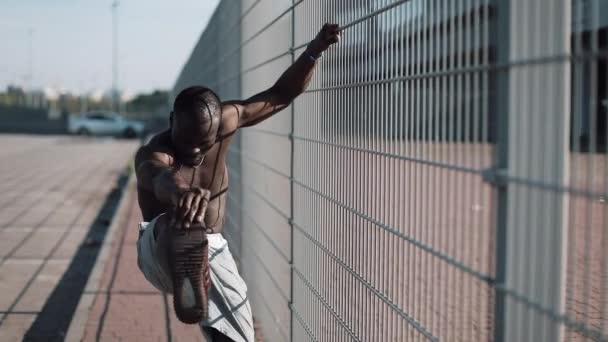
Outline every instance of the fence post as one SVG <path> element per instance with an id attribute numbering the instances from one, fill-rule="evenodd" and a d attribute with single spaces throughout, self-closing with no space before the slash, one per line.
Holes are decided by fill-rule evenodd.
<path id="1" fill-rule="evenodd" d="M 496 120 L 491 120 L 493 135 L 496 140 L 496 170 L 504 170 L 508 169 L 509 146 L 508 142 L 509 88 L 509 75 L 508 70 L 496 70 L 495 75 L 490 75 L 493 84 L 489 87 L 496 90 L 494 95 L 490 93 L 491 103 L 490 112 L 495 111 Z M 496 222 L 495 279 L 495 284 L 504 284 L 506 276 L 506 240 L 508 201 L 507 186 L 497 186 L 495 190 L 496 198 L 496 211 L 495 218 Z M 509 0 L 493 0 L 497 15 L 492 25 L 491 40 L 496 43 L 496 64 L 506 64 L 509 60 L 509 52 L 510 34 L 509 29 L 510 7 Z M 505 293 L 496 287 L 495 292 L 494 321 L 494 342 L 505 342 L 504 334 L 505 326 Z"/>
<path id="2" fill-rule="evenodd" d="M 290 111 L 291 119 L 291 124 L 289 137 L 290 143 L 290 171 L 289 175 L 290 177 L 289 181 L 290 185 L 290 216 L 289 220 L 290 232 L 290 299 L 289 297 L 290 302 L 288 303 L 290 312 L 290 330 L 289 328 L 290 336 L 290 342 L 293 342 L 294 338 L 294 329 L 293 325 L 294 315 L 293 309 L 294 301 L 294 225 L 294 185 L 293 181 L 294 175 L 294 158 L 295 160 L 294 151 L 294 141 L 293 136 L 295 132 L 294 130 L 295 110 L 295 100 L 291 105 Z M 290 49 L 291 53 L 291 64 L 295 63 L 295 0 L 292 0 L 291 11 L 291 45 Z"/>
<path id="3" fill-rule="evenodd" d="M 497 60 L 495 106 L 491 110 L 497 110 L 497 169 L 493 170 L 492 180 L 497 188 L 496 195 L 496 264 L 495 341 L 560 341 L 563 337 L 563 324 L 558 318 L 564 311 L 568 201 L 564 192 L 549 189 L 541 185 L 561 187 L 568 183 L 569 155 L 570 87 L 570 0 L 498 0 L 494 36 L 498 45 Z M 539 28 L 546 31 L 543 37 L 538 33 Z"/>

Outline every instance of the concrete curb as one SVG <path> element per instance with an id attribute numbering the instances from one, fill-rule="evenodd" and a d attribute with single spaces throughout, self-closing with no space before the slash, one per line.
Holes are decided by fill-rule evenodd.
<path id="1" fill-rule="evenodd" d="M 123 220 L 121 218 L 125 217 L 126 212 L 129 207 L 129 193 L 135 184 L 135 175 L 131 173 L 127 182 L 122 191 L 121 197 L 115 213 L 92 271 L 79 302 L 64 341 L 77 342 L 82 340 L 88 319 L 89 313 L 96 295 L 95 293 L 99 288 L 105 268 L 111 254 L 111 249 Z"/>

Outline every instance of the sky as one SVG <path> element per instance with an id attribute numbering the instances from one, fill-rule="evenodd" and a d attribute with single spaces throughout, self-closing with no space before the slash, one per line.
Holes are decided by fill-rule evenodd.
<path id="1" fill-rule="evenodd" d="M 0 92 L 10 83 L 29 87 L 30 61 L 31 55 L 32 75 L 31 84 L 33 88 L 52 87 L 81 93 L 102 89 L 109 89 L 112 84 L 112 0 L 0 0 Z M 205 27 L 219 0 L 120 0 L 117 13 L 118 23 L 119 89 L 132 93 L 147 92 L 157 89 L 170 89 Z"/>

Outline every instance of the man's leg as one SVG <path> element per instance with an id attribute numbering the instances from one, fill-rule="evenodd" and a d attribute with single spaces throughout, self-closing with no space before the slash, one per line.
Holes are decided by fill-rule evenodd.
<path id="1" fill-rule="evenodd" d="M 160 215 L 148 223 L 142 223 L 144 230 L 142 231 L 137 243 L 138 265 L 147 280 L 156 288 L 162 292 L 173 293 L 172 283 L 166 263 L 166 259 L 163 252 L 166 247 L 159 247 L 154 232 L 163 230 L 156 227 L 159 225 L 166 225 L 166 221 L 164 215 Z"/>
<path id="2" fill-rule="evenodd" d="M 148 281 L 149 281 L 160 291 L 169 293 L 173 292 L 173 282 L 171 278 L 171 271 L 168 256 L 168 249 L 170 245 L 170 229 L 168 226 L 168 215 L 161 215 L 151 222 L 139 239 L 138 244 L 138 265 Z M 202 333 L 203 341 L 207 342 L 222 341 L 229 341 L 216 334 L 215 332 L 219 333 L 215 329 L 203 328 Z"/>
<path id="3" fill-rule="evenodd" d="M 198 308 L 207 307 L 208 303 L 208 289 L 210 285 L 209 269 L 206 261 L 208 257 L 207 240 L 205 233 L 199 230 L 185 234 L 184 230 L 177 231 L 170 224 L 171 219 L 168 213 L 159 217 L 154 227 L 154 232 L 156 249 L 155 253 L 157 263 L 168 276 L 173 289 L 175 313 L 182 322 L 189 323 L 197 323 L 206 316 L 204 308 L 202 315 Z M 188 264 L 193 258 L 201 258 L 200 264 Z M 200 274 L 191 273 L 196 270 L 200 270 Z M 203 282 L 199 285 L 195 285 L 198 281 Z M 181 278 L 184 271 L 188 272 Z M 183 255 L 180 253 L 188 253 Z"/>
<path id="4" fill-rule="evenodd" d="M 157 249 L 155 254 L 157 257 L 157 261 L 160 265 L 163 270 L 170 276 L 170 271 L 167 252 L 169 244 L 168 227 L 168 223 L 169 217 L 167 213 L 158 218 L 154 227 L 154 237 L 156 241 L 156 247 Z"/>
<path id="5" fill-rule="evenodd" d="M 211 341 L 214 342 L 232 342 L 234 341 L 217 330 L 213 328 L 205 328 L 206 332 L 207 330 L 212 339 Z"/>
<path id="6" fill-rule="evenodd" d="M 203 338 L 202 341 L 205 342 L 234 342 L 234 341 L 220 332 L 216 329 L 209 327 L 201 327 L 202 334 Z"/>
<path id="7" fill-rule="evenodd" d="M 211 329 L 205 328 L 201 328 L 202 336 L 203 337 L 202 341 L 205 342 L 214 342 L 213 336 L 211 332 L 209 330 Z"/>
<path id="8" fill-rule="evenodd" d="M 168 250 L 170 246 L 170 233 L 172 228 L 168 226 L 169 219 L 168 215 L 163 215 L 157 219 L 153 231 L 156 242 L 155 260 L 162 269 L 164 273 L 170 276 L 171 270 L 168 255 Z M 231 342 L 234 341 L 214 328 L 208 327 L 202 327 L 203 340 L 210 342 Z M 203 275 L 205 279 L 209 279 L 208 268 Z"/>
<path id="9" fill-rule="evenodd" d="M 168 213 L 159 217 L 154 227 L 154 235 L 156 242 L 157 252 L 156 250 L 157 261 L 165 272 L 170 276 L 171 274 L 171 270 L 169 261 L 168 252 L 170 245 L 170 235 L 169 237 L 171 227 L 168 226 L 170 217 Z M 208 268 L 204 268 L 202 274 L 204 287 L 205 286 L 208 290 L 210 286 L 210 279 L 208 271 Z"/>

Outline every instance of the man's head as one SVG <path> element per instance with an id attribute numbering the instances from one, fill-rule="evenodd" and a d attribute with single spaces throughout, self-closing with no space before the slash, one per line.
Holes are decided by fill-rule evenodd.
<path id="1" fill-rule="evenodd" d="M 179 93 L 174 102 L 174 107 L 170 119 L 171 139 L 179 161 L 185 164 L 192 165 L 199 165 L 208 151 L 215 143 L 220 123 L 221 111 L 221 103 L 217 95 L 208 88 L 200 86 L 195 86 L 184 89 Z"/>

